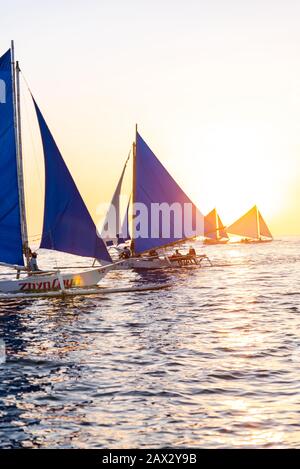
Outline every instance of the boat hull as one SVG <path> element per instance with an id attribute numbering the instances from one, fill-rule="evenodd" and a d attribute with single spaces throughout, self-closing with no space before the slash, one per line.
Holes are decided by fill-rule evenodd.
<path id="1" fill-rule="evenodd" d="M 0 281 L 0 292 L 5 293 L 28 292 L 45 292 L 61 290 L 74 288 L 89 287 L 97 285 L 106 273 L 106 269 L 93 269 L 93 270 L 77 273 L 62 274 L 58 272 L 45 274 L 41 273 L 37 274 L 29 275 L 24 278 Z"/>
<path id="2" fill-rule="evenodd" d="M 245 244 L 255 244 L 268 243 L 273 241 L 273 239 L 251 239 L 245 238 L 241 240 L 240 243 Z"/>
<path id="3" fill-rule="evenodd" d="M 123 261 L 119 268 L 124 269 L 144 269 L 148 270 L 157 269 L 167 269 L 200 266 L 203 260 L 207 260 L 211 264 L 207 256 L 198 256 L 194 258 L 188 258 L 182 255 L 182 258 L 174 259 L 166 258 L 150 259 L 146 257 L 133 257 Z"/>
<path id="4" fill-rule="evenodd" d="M 216 240 L 207 238 L 202 242 L 206 245 L 212 245 L 227 244 L 228 242 L 228 240 L 227 239 L 223 240 Z"/>

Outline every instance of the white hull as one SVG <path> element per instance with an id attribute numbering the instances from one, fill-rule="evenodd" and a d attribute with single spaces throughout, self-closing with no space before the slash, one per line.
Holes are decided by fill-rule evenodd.
<path id="1" fill-rule="evenodd" d="M 173 285 L 170 283 L 164 283 L 162 284 L 150 284 L 143 286 L 139 287 L 109 288 L 105 288 L 97 287 L 85 289 L 86 288 L 74 288 L 62 291 L 60 290 L 55 291 L 29 292 L 21 292 L 1 294 L 0 291 L 0 299 L 15 298 L 13 299 L 24 298 L 64 297 L 77 296 L 106 295 L 111 295 L 126 293 L 136 292 L 155 291 L 169 288 Z"/>
<path id="2" fill-rule="evenodd" d="M 171 260 L 168 258 L 148 259 L 147 257 L 134 257 L 124 260 L 120 265 L 119 269 L 148 269 L 146 270 L 155 269 L 170 269 L 174 268 L 195 267 L 200 267 L 202 260 L 207 260 L 211 264 L 210 260 L 205 256 L 198 256 L 192 260 L 187 260 L 183 255 L 183 258 L 178 260 Z"/>
<path id="3" fill-rule="evenodd" d="M 87 287 L 96 286 L 105 275 L 108 269 L 104 268 L 96 269 L 79 273 L 60 274 L 60 272 L 35 274 L 18 279 L 4 280 L 0 282 L 0 292 L 5 293 L 13 293 L 22 292 L 26 293 L 39 292 L 62 291 L 66 289 Z"/>

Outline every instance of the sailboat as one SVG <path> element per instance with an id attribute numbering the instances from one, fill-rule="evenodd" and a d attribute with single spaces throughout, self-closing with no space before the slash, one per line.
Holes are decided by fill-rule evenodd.
<path id="1" fill-rule="evenodd" d="M 132 255 L 122 264 L 121 268 L 150 269 L 177 267 L 182 267 L 188 265 L 199 265 L 203 259 L 207 259 L 207 255 L 194 256 L 181 254 L 169 256 L 166 250 L 179 244 L 194 239 L 198 236 L 203 234 L 203 215 L 172 177 L 140 135 L 136 126 L 136 136 L 132 151 L 133 161 L 132 194 L 131 202 L 132 206 L 131 242 L 130 246 Z M 116 191 L 120 191 L 120 180 Z M 173 209 L 177 209 L 177 216 L 173 213 Z M 128 221 L 128 209 L 126 215 Z M 213 225 L 209 228 L 213 231 Z"/>
<path id="2" fill-rule="evenodd" d="M 268 242 L 273 240 L 273 237 L 266 223 L 256 205 L 254 205 L 250 210 L 227 228 L 228 233 L 242 237 L 241 242 L 246 243 Z"/>
<path id="3" fill-rule="evenodd" d="M 121 206 L 121 196 L 123 183 L 125 174 L 127 167 L 131 154 L 130 152 L 123 167 L 122 172 L 117 185 L 108 209 L 103 226 L 101 232 L 101 237 L 105 243 L 107 247 L 116 247 L 120 245 L 125 243 L 130 240 L 129 229 L 129 211 L 131 196 L 131 194 L 129 198 L 124 216 L 122 219 Z"/>
<path id="4" fill-rule="evenodd" d="M 228 242 L 229 238 L 227 234 L 226 230 L 217 212 L 216 208 L 215 208 L 205 216 L 204 221 L 204 234 L 205 238 L 204 243 L 207 244 L 225 244 Z"/>
<path id="5" fill-rule="evenodd" d="M 103 266 L 74 273 L 62 273 L 58 270 L 30 272 L 30 251 L 28 237 L 24 187 L 20 96 L 20 68 L 14 57 L 14 45 L 12 41 L 11 47 L 0 59 L 0 224 L 0 265 L 11 267 L 17 271 L 17 278 L 0 281 L 0 293 L 63 291 L 75 287 L 89 287 L 97 285 L 112 265 L 112 260 L 101 238 L 70 173 L 41 112 L 33 97 L 33 100 L 42 139 L 45 168 L 45 200 L 43 229 L 40 247 L 92 258 L 98 259 Z"/>

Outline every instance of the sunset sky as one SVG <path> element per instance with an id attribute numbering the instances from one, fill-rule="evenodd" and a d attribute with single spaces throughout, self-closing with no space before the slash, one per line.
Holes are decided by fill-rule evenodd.
<path id="1" fill-rule="evenodd" d="M 229 224 L 256 203 L 275 235 L 300 234 L 300 4 L 298 0 L 138 0 L 27 0 L 12 0 L 1 4 L 0 54 L 9 48 L 11 38 L 15 40 L 16 52 L 25 76 L 75 180 L 96 222 L 98 221 L 97 208 L 101 202 L 110 200 L 134 136 L 134 128 L 137 121 L 142 136 L 186 192 L 205 214 L 216 205 L 225 225 Z M 38 135 L 28 97 L 23 90 L 23 108 L 26 167 L 26 189 L 31 234 L 39 233 L 43 198 L 43 172 Z"/>

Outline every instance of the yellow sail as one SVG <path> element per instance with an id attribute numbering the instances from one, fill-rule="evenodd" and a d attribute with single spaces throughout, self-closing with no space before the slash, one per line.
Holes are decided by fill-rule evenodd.
<path id="1" fill-rule="evenodd" d="M 205 216 L 204 221 L 204 236 L 208 238 L 216 240 L 218 236 L 217 213 L 215 208 Z"/>
<path id="2" fill-rule="evenodd" d="M 219 238 L 223 239 L 228 239 L 228 235 L 226 231 L 226 229 L 223 224 L 218 214 L 217 218 L 218 222 L 218 232 Z"/>
<path id="3" fill-rule="evenodd" d="M 245 237 L 249 238 L 258 239 L 259 237 L 259 229 L 258 224 L 257 207 L 255 206 L 245 214 L 231 225 L 227 228 L 227 232 L 231 234 Z"/>
<path id="4" fill-rule="evenodd" d="M 273 237 L 267 225 L 260 212 L 258 211 L 259 220 L 260 236 L 269 238 L 273 239 Z"/>
<path id="5" fill-rule="evenodd" d="M 228 235 L 227 234 L 224 226 L 218 214 L 216 209 L 215 208 L 205 216 L 204 221 L 204 236 L 212 240 L 218 241 L 222 239 L 228 239 Z"/>
<path id="6" fill-rule="evenodd" d="M 227 228 L 227 232 L 231 234 L 253 239 L 259 240 L 263 237 L 269 238 L 273 238 L 271 233 L 267 225 L 258 209 L 256 205 L 249 210 L 249 211 Z"/>

